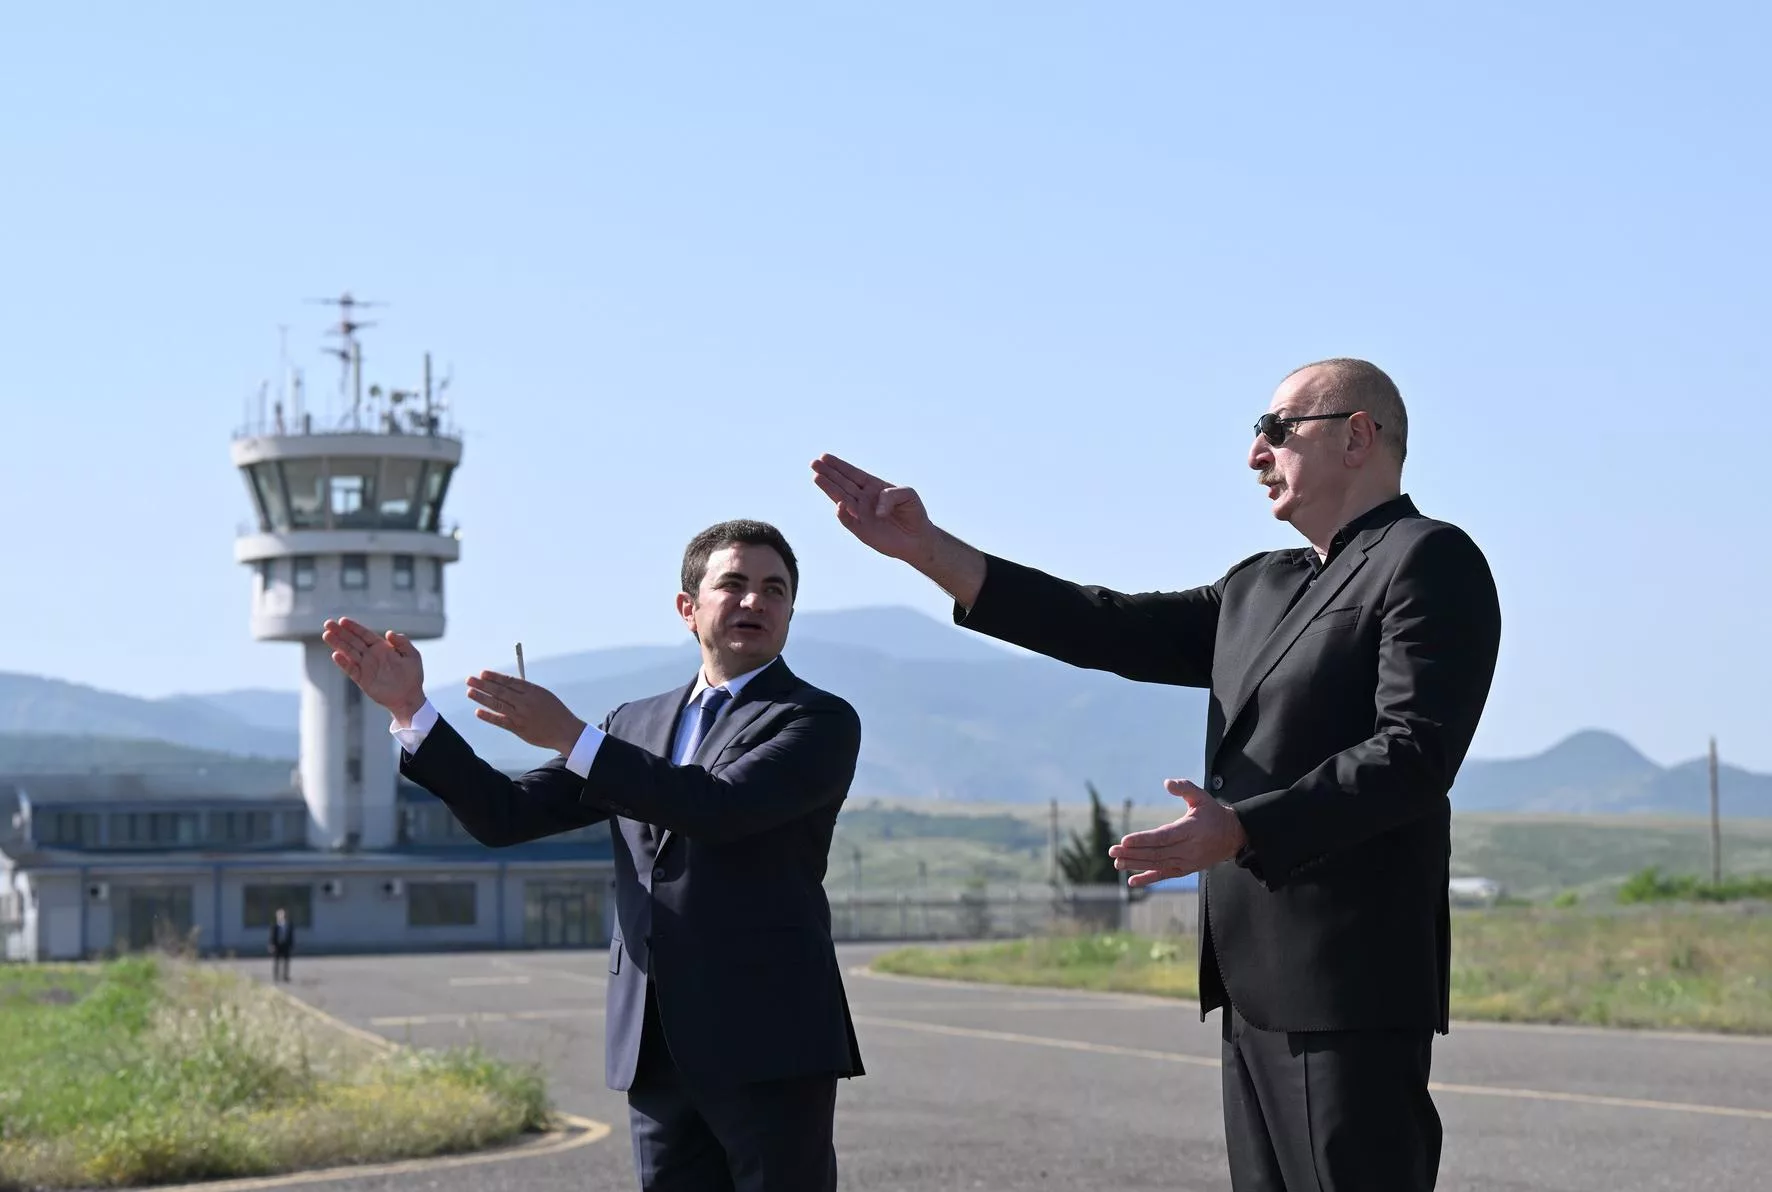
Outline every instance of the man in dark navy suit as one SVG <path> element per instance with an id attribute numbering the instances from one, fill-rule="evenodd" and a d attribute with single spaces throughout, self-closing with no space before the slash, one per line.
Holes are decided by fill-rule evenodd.
<path id="1" fill-rule="evenodd" d="M 1449 1028 L 1449 795 L 1492 686 L 1500 638 L 1499 596 L 1483 553 L 1459 526 L 1424 516 L 1400 487 L 1408 434 L 1405 405 L 1392 379 L 1368 361 L 1340 358 L 1300 367 L 1282 381 L 1257 423 L 1246 463 L 1266 491 L 1274 517 L 1292 525 L 1307 545 L 1250 555 L 1213 583 L 1179 591 L 1128 593 L 1068 581 L 974 548 L 933 524 L 914 489 L 891 485 L 832 455 L 814 461 L 815 479 L 852 533 L 875 550 L 910 563 L 953 596 L 955 622 L 1081 667 L 1106 670 L 1134 680 L 1208 688 L 1207 740 L 1201 784 L 1170 778 L 1165 787 L 1189 808 L 1175 823 L 1130 835 L 1109 851 L 1134 886 L 1199 871 L 1201 1014 L 1222 1007 L 1223 1099 L 1232 1186 L 1238 1190 L 1425 1192 L 1436 1184 L 1443 1129 L 1428 1088 L 1433 1035 Z"/>
<path id="2" fill-rule="evenodd" d="M 618 929 L 610 948 L 606 1033 L 606 1083 L 628 1093 L 633 1150 L 641 1186 L 649 1192 L 828 1190 L 837 1186 L 833 1131 L 837 1080 L 863 1073 L 831 934 L 823 881 L 836 818 L 848 792 L 859 753 L 860 722 L 850 704 L 799 679 L 781 657 L 800 580 L 795 556 L 778 530 L 762 522 L 734 521 L 712 526 L 688 543 L 676 609 L 701 647 L 702 667 L 684 687 L 621 705 L 593 728 L 538 685 L 489 670 L 467 680 L 477 715 L 558 756 L 513 780 L 480 759 L 425 698 L 420 655 L 403 634 L 376 634 L 350 620 L 327 621 L 324 635 L 339 666 L 392 715 L 404 774 L 440 797 L 475 838 L 492 847 L 512 845 L 608 819 L 613 827 Z"/>

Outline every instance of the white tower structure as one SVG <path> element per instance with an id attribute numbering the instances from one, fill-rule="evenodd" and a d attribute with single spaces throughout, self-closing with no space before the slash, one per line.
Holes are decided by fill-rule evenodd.
<path id="1" fill-rule="evenodd" d="M 256 639 L 300 642 L 303 656 L 299 781 L 309 812 L 309 841 L 314 848 L 341 851 L 382 849 L 396 844 L 396 748 L 385 717 L 338 668 L 320 636 L 325 619 L 347 615 L 378 631 L 392 629 L 416 640 L 440 638 L 445 628 L 443 569 L 459 559 L 459 530 L 443 530 L 442 505 L 462 451 L 461 437 L 445 428 L 441 388 L 433 390 L 428 353 L 420 388 L 362 391 L 362 351 L 356 332 L 371 324 L 354 321 L 356 308 L 381 304 L 355 301 L 348 292 L 338 298 L 340 346 L 328 349 L 344 363 L 350 409 L 328 426 L 303 408 L 301 376 L 285 364 L 286 394 L 267 421 L 261 395 L 258 416 L 232 441 L 232 458 L 246 482 L 258 523 L 236 540 L 235 559 L 256 569 L 250 629 Z"/>

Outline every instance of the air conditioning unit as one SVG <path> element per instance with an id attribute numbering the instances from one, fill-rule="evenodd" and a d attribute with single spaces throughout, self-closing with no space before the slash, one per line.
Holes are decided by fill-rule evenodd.
<path id="1" fill-rule="evenodd" d="M 110 891 L 109 883 L 100 881 L 89 884 L 87 892 L 90 900 L 96 903 L 107 903 Z"/>
<path id="2" fill-rule="evenodd" d="M 323 898 L 334 900 L 342 898 L 345 891 L 344 882 L 340 879 L 327 879 L 321 882 L 321 893 Z"/>
<path id="3" fill-rule="evenodd" d="M 380 888 L 384 897 L 392 899 L 403 896 L 404 890 L 403 880 L 398 878 L 391 878 L 383 881 Z"/>

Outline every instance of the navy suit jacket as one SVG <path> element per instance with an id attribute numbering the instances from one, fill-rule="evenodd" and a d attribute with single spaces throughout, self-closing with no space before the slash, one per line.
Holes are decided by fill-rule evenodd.
<path id="1" fill-rule="evenodd" d="M 441 719 L 414 755 L 402 751 L 401 772 L 439 797 L 475 838 L 492 847 L 508 846 L 605 820 L 611 820 L 618 926 L 610 947 L 606 1031 L 606 1081 L 613 1090 L 631 1087 L 639 1053 L 647 988 L 652 985 L 670 1054 L 688 1082 L 710 1089 L 805 1075 L 859 1076 L 863 1070 L 831 934 L 829 906 L 823 884 L 835 822 L 854 774 L 860 743 L 859 717 L 847 702 L 800 680 L 780 657 L 744 685 L 685 766 L 669 762 L 677 725 L 694 685 L 619 706 L 601 724 L 606 734 L 586 779 L 574 775 L 559 756 L 513 780 L 484 761 Z"/>

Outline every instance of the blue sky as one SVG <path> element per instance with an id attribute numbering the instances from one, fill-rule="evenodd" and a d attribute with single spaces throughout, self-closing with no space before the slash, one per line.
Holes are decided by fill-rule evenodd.
<path id="1" fill-rule="evenodd" d="M 337 366 L 319 353 L 328 310 L 301 300 L 345 290 L 391 303 L 365 341 L 370 378 L 409 384 L 427 347 L 452 374 L 466 454 L 448 506 L 465 539 L 450 581 L 450 635 L 426 651 L 439 684 L 508 657 L 677 638 L 671 602 L 682 542 L 707 522 L 742 514 L 780 523 L 804 559 L 803 608 L 899 603 L 947 615 L 932 585 L 847 539 L 809 478 L 808 460 L 829 449 L 922 491 L 937 520 L 978 545 L 1078 579 L 1140 590 L 1208 583 L 1249 552 L 1300 541 L 1272 518 L 1244 463 L 1252 421 L 1291 366 L 1330 354 L 1366 355 L 1394 373 L 1411 405 L 1409 490 L 1426 512 L 1463 523 L 1489 555 L 1503 595 L 1504 655 L 1476 754 L 1517 756 L 1589 725 L 1617 730 L 1662 762 L 1698 756 L 1714 731 L 1728 760 L 1772 770 L 1765 613 L 1772 554 L 1763 540 L 1772 185 L 1766 141 L 1768 16 L 1747 6 L 1489 4 L 1456 14 L 1410 5 L 969 4 L 162 6 L 10 6 L 0 18 L 0 510 L 7 540 L 0 666 L 143 694 L 296 684 L 297 650 L 248 637 L 249 574 L 230 555 L 249 504 L 227 449 L 250 395 L 277 370 L 279 323 L 318 403 L 335 390 Z"/>

